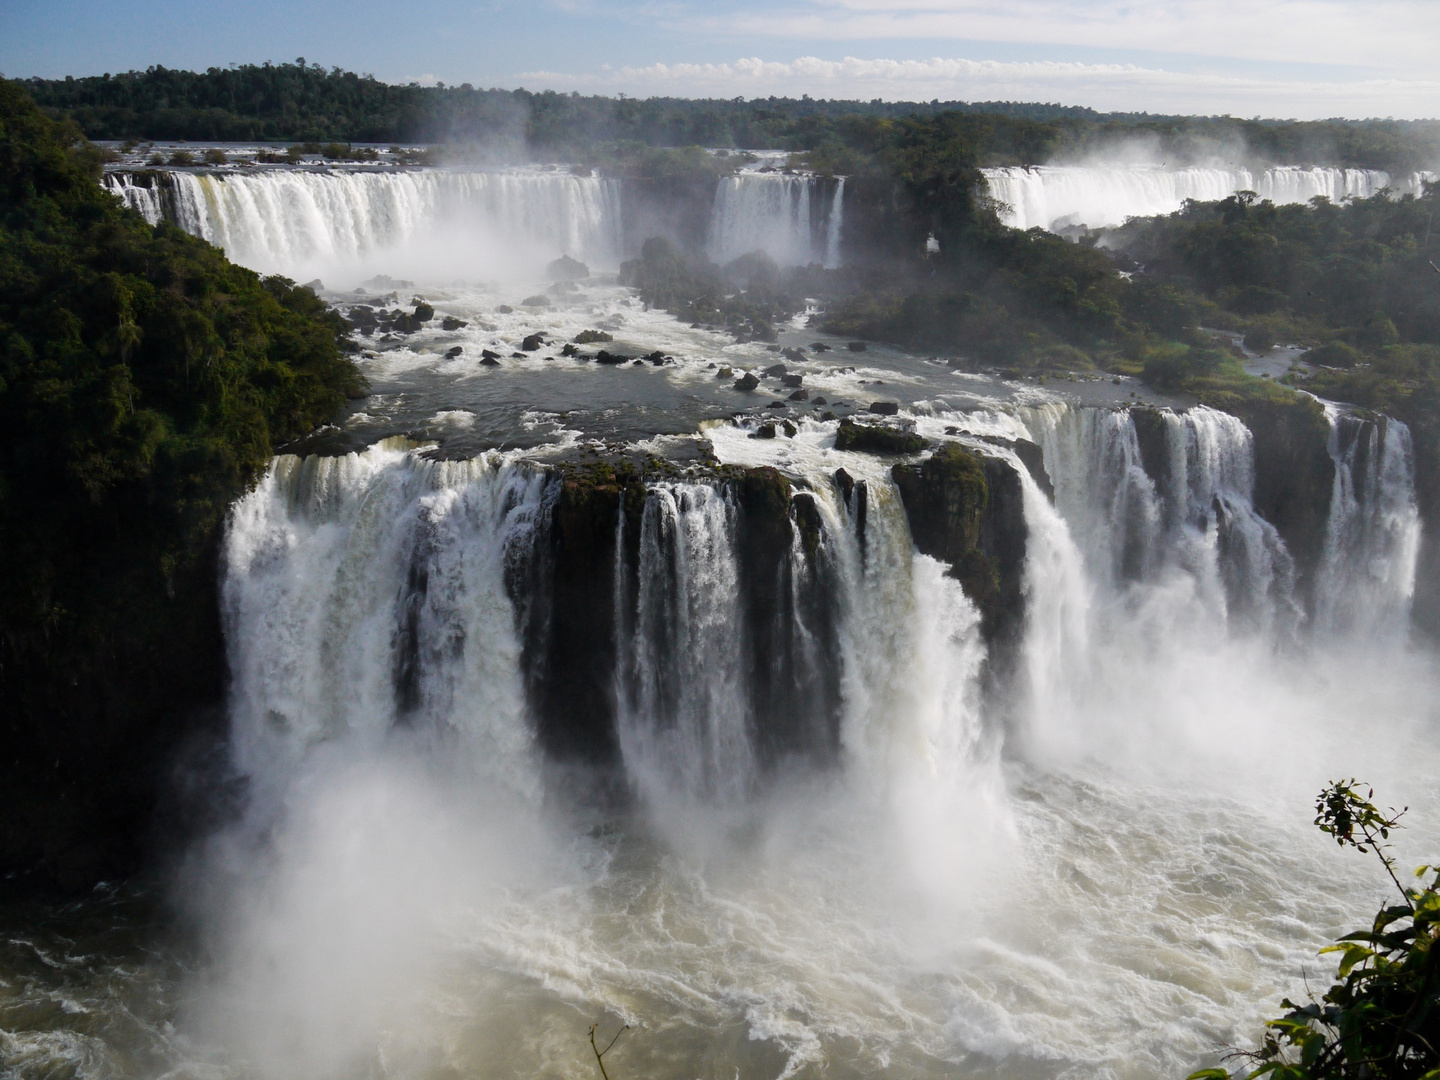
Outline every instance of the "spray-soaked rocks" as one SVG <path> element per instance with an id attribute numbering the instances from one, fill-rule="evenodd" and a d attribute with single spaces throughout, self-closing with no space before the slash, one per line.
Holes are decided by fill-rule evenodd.
<path id="1" fill-rule="evenodd" d="M 841 422 L 836 434 L 835 449 L 845 451 L 856 451 L 887 454 L 912 454 L 922 452 L 928 444 L 924 438 L 913 432 L 901 429 L 876 425 L 859 424 L 848 418 Z"/>
<path id="2" fill-rule="evenodd" d="M 591 276 L 587 265 L 567 255 L 562 256 L 548 264 L 546 268 L 546 274 L 552 281 L 561 282 L 570 282 L 582 280 Z"/>
<path id="3" fill-rule="evenodd" d="M 413 312 L 409 313 L 400 312 L 395 315 L 391 327 L 395 332 L 407 334 L 416 332 L 423 328 L 424 324 L 434 318 L 434 308 L 429 304 L 423 301 L 416 301 Z"/>
<path id="4" fill-rule="evenodd" d="M 1022 479 L 1008 460 L 967 449 L 955 443 L 945 443 L 929 458 L 915 464 L 896 464 L 891 473 L 898 486 L 917 550 L 945 562 L 981 613 L 983 633 L 991 644 L 1014 645 L 1023 622 L 1022 578 L 1028 532 L 1024 519 Z"/>

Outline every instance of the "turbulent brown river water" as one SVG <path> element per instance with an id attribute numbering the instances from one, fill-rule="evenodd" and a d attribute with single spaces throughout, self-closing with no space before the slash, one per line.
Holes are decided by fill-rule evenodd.
<path id="1" fill-rule="evenodd" d="M 810 401 L 768 376 L 749 394 L 732 384 L 783 359 L 763 346 L 680 324 L 599 275 L 544 306 L 521 303 L 550 285 L 518 268 L 498 284 L 449 258 L 430 284 L 416 273 L 432 248 L 393 242 L 351 256 L 302 251 L 297 270 L 321 272 L 336 304 L 431 302 L 438 316 L 419 334 L 365 344 L 372 396 L 285 456 L 233 510 L 225 550 L 224 612 L 233 679 L 231 757 L 247 788 L 244 813 L 153 880 L 62 903 L 0 892 L 0 1070 L 24 1078 L 598 1077 L 586 1032 L 626 1030 L 605 1060 L 610 1077 L 1177 1078 L 1254 1039 L 1281 997 L 1322 985 L 1330 966 L 1315 951 L 1369 916 L 1385 894 L 1380 874 L 1311 827 L 1313 796 L 1327 780 L 1356 774 L 1411 815 L 1397 849 L 1402 862 L 1433 861 L 1440 836 L 1434 661 L 1406 632 L 1418 536 L 1407 434 L 1396 424 L 1374 445 L 1364 482 L 1336 494 L 1311 618 L 1301 618 L 1285 546 L 1250 505 L 1251 441 L 1242 424 L 1200 407 L 1167 414 L 1173 475 L 1159 484 L 1141 469 L 1126 402 L 1165 404 L 1133 382 L 1014 383 L 873 345 L 858 353 L 795 322 L 780 331 Z M 634 620 L 622 633 L 640 688 L 618 714 L 622 799 L 598 797 L 587 768 L 548 762 L 532 738 L 507 563 L 546 498 L 540 466 L 599 454 L 778 467 L 815 496 L 832 565 L 840 750 L 827 768 L 764 769 L 751 739 L 737 625 L 736 517 L 724 493 L 696 472 L 651 484 Z M 899 405 L 897 420 L 933 440 L 1031 439 L 1042 446 L 1055 497 L 1025 483 L 1027 619 L 1010 694 L 984 693 L 979 615 L 940 564 L 915 552 L 886 458 L 834 450 L 835 419 L 881 400 Z M 558 347 L 586 328 L 610 332 L 609 350 L 663 360 L 611 368 L 562 357 Z M 416 639 L 409 706 L 396 705 L 397 626 Z M 872 493 L 863 532 L 831 476 L 841 466 Z M 417 281 L 394 290 L 362 283 L 386 266 Z M 539 331 L 548 344 L 517 359 L 521 338 Z"/>

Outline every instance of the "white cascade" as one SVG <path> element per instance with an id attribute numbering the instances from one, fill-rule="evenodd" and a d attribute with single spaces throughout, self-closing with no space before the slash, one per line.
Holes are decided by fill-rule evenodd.
<path id="1" fill-rule="evenodd" d="M 151 226 L 157 225 L 165 217 L 162 196 L 162 189 L 158 185 L 136 183 L 133 175 L 125 173 L 107 173 L 102 181 L 107 190 L 118 197 L 126 206 L 139 212 Z"/>
<path id="2" fill-rule="evenodd" d="M 823 181 L 819 177 L 774 173 L 744 172 L 721 179 L 717 184 L 707 245 L 712 258 L 722 263 L 756 251 L 763 251 L 781 265 L 808 265 L 816 262 L 830 269 L 839 265 L 843 212 L 844 180 L 837 180 L 827 205 L 814 198 Z"/>
<path id="3" fill-rule="evenodd" d="M 1321 630 L 1369 639 L 1405 640 L 1414 588 L 1421 524 L 1415 497 L 1414 447 L 1408 425 L 1390 418 L 1362 419 L 1328 402 L 1325 407 L 1330 426 L 1328 450 L 1335 466 L 1331 505 L 1315 593 L 1315 619 Z"/>
<path id="4" fill-rule="evenodd" d="M 546 170 L 455 172 L 440 170 L 368 172 L 277 169 L 240 174 L 164 172 L 171 215 L 178 226 L 224 249 L 231 259 L 258 271 L 283 273 L 298 278 L 314 274 L 351 277 L 381 270 L 434 280 L 438 276 L 493 276 L 516 272 L 536 273 L 548 262 L 565 253 L 596 266 L 618 266 L 623 239 L 619 181 Z M 106 183 L 132 206 L 139 197 L 133 180 L 114 174 Z"/>
<path id="5" fill-rule="evenodd" d="M 1381 170 L 1283 166 L 1252 170 L 1241 168 L 1171 168 L 1153 165 L 1053 166 L 988 168 L 983 170 L 990 197 L 1003 204 L 1002 221 L 1020 229 L 1085 225 L 1095 228 L 1122 224 L 1128 217 L 1163 215 L 1178 211 L 1186 200 L 1217 201 L 1245 189 L 1277 204 L 1304 203 L 1320 195 L 1335 202 L 1348 197 L 1368 197 L 1393 184 L 1391 175 Z M 1416 173 L 1400 184 L 1403 191 L 1418 192 L 1421 182 L 1433 175 Z"/>
<path id="6" fill-rule="evenodd" d="M 234 504 L 225 543 L 223 606 L 232 681 L 232 747 L 237 767 L 263 789 L 282 790 L 292 772 L 318 744 L 334 741 L 357 747 L 376 746 L 397 726 L 449 741 L 494 783 L 528 796 L 536 784 L 519 662 L 520 646 L 504 581 L 508 547 L 528 542 L 540 504 L 543 476 L 493 456 L 454 462 L 428 461 L 389 439 L 364 452 L 340 457 L 277 457 L 257 488 Z"/>
<path id="7" fill-rule="evenodd" d="M 1236 417 L 1201 406 L 1179 413 L 1162 409 L 1156 413 L 1163 441 L 1147 471 L 1131 410 L 1077 408 L 1059 402 L 1021 410 L 1031 436 L 1042 448 L 1055 488 L 1055 505 L 1072 530 L 1093 580 L 1118 599 L 1130 591 L 1130 604 L 1143 603 L 1157 583 L 1183 578 L 1185 589 L 1214 626 L 1284 635 L 1294 628 L 1300 616 L 1293 595 L 1294 565 L 1277 531 L 1253 509 L 1253 437 Z"/>
<path id="8" fill-rule="evenodd" d="M 845 177 L 839 177 L 836 181 L 836 187 L 832 197 L 831 207 L 827 220 L 824 264 L 825 268 L 838 268 L 841 264 L 841 245 L 844 223 L 844 205 Z"/>
<path id="9" fill-rule="evenodd" d="M 635 611 L 617 604 L 618 638 L 628 655 L 620 677 L 619 735 L 627 774 L 642 792 L 656 797 L 676 794 L 723 802 L 737 802 L 747 794 L 754 777 L 754 760 L 748 728 L 748 700 L 742 649 L 738 565 L 735 548 L 736 508 L 721 489 L 708 484 L 658 484 L 647 495 L 640 528 L 638 578 L 633 589 L 617 590 L 620 597 L 635 593 Z M 617 544 L 617 576 L 623 580 L 625 544 Z"/>
<path id="10" fill-rule="evenodd" d="M 1181 414 L 1162 410 L 1170 451 L 1170 506 L 1184 508 L 1182 530 L 1223 586 L 1232 625 L 1238 620 L 1254 629 L 1283 633 L 1294 629 L 1301 615 L 1293 596 L 1294 564 L 1276 529 L 1253 508 L 1254 460 L 1253 435 L 1238 417 L 1199 405 Z"/>

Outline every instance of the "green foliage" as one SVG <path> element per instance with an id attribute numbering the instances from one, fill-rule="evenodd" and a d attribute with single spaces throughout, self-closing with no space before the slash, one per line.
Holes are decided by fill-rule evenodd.
<path id="1" fill-rule="evenodd" d="M 1192 291 L 1242 318 L 1283 319 L 1311 339 L 1338 339 L 1371 351 L 1404 341 L 1440 344 L 1440 278 L 1430 263 L 1440 258 L 1440 232 L 1434 228 L 1440 190 L 1429 184 L 1420 196 L 1391 197 L 1383 194 L 1338 205 L 1319 198 L 1306 205 L 1277 206 L 1237 195 L 1215 203 L 1188 203 L 1181 212 L 1167 217 L 1135 219 L 1110 234 L 1109 240 L 1140 264 L 1149 280 Z"/>
<path id="2" fill-rule="evenodd" d="M 841 421 L 836 434 L 835 445 L 836 450 L 852 450 L 888 454 L 913 454 L 922 452 L 928 445 L 927 440 L 916 433 L 895 428 L 857 423 L 850 417 Z"/>
<path id="3" fill-rule="evenodd" d="M 75 79 L 31 80 L 25 85 L 45 109 L 75 119 L 89 137 L 247 141 L 264 139 L 354 142 L 514 142 L 536 150 L 579 149 L 616 144 L 767 148 L 811 151 L 812 166 L 855 176 L 876 147 L 895 138 L 892 126 L 949 115 L 957 133 L 976 148 L 979 164 L 1027 164 L 1109 148 L 1117 141 L 1146 140 L 1162 160 L 1197 160 L 1241 144 L 1262 160 L 1384 168 L 1403 173 L 1430 166 L 1440 134 L 1435 122 L 1375 121 L 1269 121 L 1094 112 L 1090 109 L 1033 103 L 835 101 L 775 98 L 749 100 L 634 99 L 445 86 L 389 85 L 365 76 L 300 61 L 290 64 L 242 65 L 197 73 L 152 67 L 144 71 Z"/>
<path id="4" fill-rule="evenodd" d="M 1352 368 L 1363 359 L 1362 354 L 1352 346 L 1342 341 L 1332 341 L 1303 353 L 1302 360 L 1313 365 L 1347 369 Z"/>
<path id="5" fill-rule="evenodd" d="M 1243 328 L 1247 347 L 1262 351 L 1278 341 L 1300 341 L 1313 347 L 1302 357 L 1316 368 L 1292 371 L 1284 381 L 1330 400 L 1350 403 L 1406 421 L 1414 438 L 1418 502 L 1428 522 L 1440 511 L 1440 275 L 1439 185 L 1427 185 L 1419 196 L 1378 196 L 1337 205 L 1319 198 L 1307 205 L 1278 206 L 1242 194 L 1214 203 L 1190 203 L 1174 216 L 1133 220 L 1106 238 L 1144 270 L 1134 281 L 1141 288 L 1168 288 L 1184 296 L 1208 326 Z M 1143 360 L 1157 386 L 1200 393 L 1209 404 L 1235 409 L 1276 391 L 1236 374 L 1224 387 L 1163 357 Z M 1139 354 L 1169 347 L 1142 341 Z M 1160 320 L 1149 318 L 1150 325 L 1161 334 Z"/>
<path id="6" fill-rule="evenodd" d="M 1160 389 L 1173 391 L 1193 387 L 1198 380 L 1215 375 L 1228 366 L 1230 376 L 1244 376 L 1243 369 L 1237 372 L 1233 361 L 1216 347 L 1198 347 L 1177 343 L 1168 344 L 1147 350 L 1142 369 L 1143 378 L 1147 383 Z"/>
<path id="7" fill-rule="evenodd" d="M 1332 783 L 1317 797 L 1315 825 L 1342 845 L 1376 856 L 1394 885 L 1400 901 L 1383 906 L 1368 929 L 1349 933 L 1320 952 L 1340 956 L 1334 984 L 1320 998 L 1301 1005 L 1284 999 L 1285 1016 L 1268 1022 L 1266 1037 L 1257 1052 L 1233 1052 L 1253 1065 L 1237 1074 L 1248 1080 L 1269 1075 L 1281 1080 L 1422 1080 L 1440 1075 L 1440 967 L 1435 946 L 1440 930 L 1440 867 L 1420 866 L 1414 877 L 1430 881 L 1416 886 L 1401 884 L 1385 843 L 1405 811 L 1382 811 L 1371 802 L 1374 793 L 1352 780 Z M 1190 1080 L 1229 1080 L 1225 1069 L 1208 1069 L 1191 1075 Z"/>
<path id="8" fill-rule="evenodd" d="M 120 774 L 175 708 L 219 689 L 221 660 L 193 653 L 198 643 L 219 640 L 214 594 L 216 541 L 228 506 L 262 472 L 275 448 L 328 420 L 362 381 L 337 344 L 345 326 L 311 291 L 231 265 L 219 250 L 166 224 L 153 229 L 99 188 L 95 155 L 73 127 L 45 118 L 15 83 L 0 82 L 0 567 L 0 726 L 8 753 L 0 764 L 0 804 L 34 781 L 54 791 L 63 781 L 52 773 L 88 753 L 112 753 L 111 772 Z M 43 835 L 12 837 L 0 826 L 0 865 L 16 856 L 14 844 L 42 843 Z M 67 727 L 85 709 L 96 715 L 97 730 L 66 736 Z M 103 785 L 81 782 L 71 807 L 105 796 Z M 106 781 L 142 785 L 150 767 L 141 765 L 132 777 Z M 118 796 L 111 817 L 131 812 Z"/>

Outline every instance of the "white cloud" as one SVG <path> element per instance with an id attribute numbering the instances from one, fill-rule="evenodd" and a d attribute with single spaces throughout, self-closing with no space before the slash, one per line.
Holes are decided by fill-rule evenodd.
<path id="1" fill-rule="evenodd" d="M 528 72 L 518 78 L 526 87 L 642 95 L 713 97 L 786 95 L 852 99 L 1049 101 L 1090 106 L 1097 109 L 1311 118 L 1385 116 L 1408 118 L 1440 115 L 1440 78 L 1417 79 L 1383 78 L 1320 82 L 1180 72 L 1128 64 L 1090 64 L 1051 61 L 1011 62 L 937 58 L 921 61 L 847 58 L 838 62 L 804 56 L 788 63 L 749 58 L 721 64 L 658 63 L 642 67 L 605 68 L 591 73 Z"/>
<path id="2" fill-rule="evenodd" d="M 1145 51 L 1250 60 L 1367 67 L 1381 73 L 1430 71 L 1440 36 L 1440 4 L 1432 0 L 1007 0 L 1001 4 L 992 0 L 794 0 L 786 4 L 736 13 L 692 15 L 694 29 L 704 32 L 813 40 L 942 39 Z"/>

